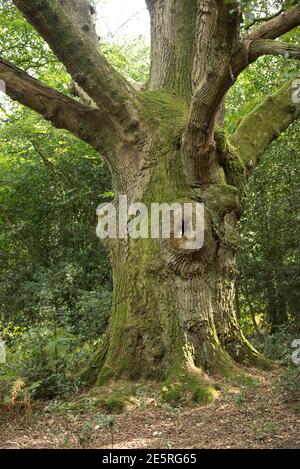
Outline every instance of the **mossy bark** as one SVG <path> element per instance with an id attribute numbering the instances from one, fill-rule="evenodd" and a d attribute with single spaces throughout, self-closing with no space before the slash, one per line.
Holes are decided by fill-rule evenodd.
<path id="1" fill-rule="evenodd" d="M 109 245 L 114 275 L 114 298 L 106 354 L 102 354 L 97 383 L 101 385 L 111 378 L 153 379 L 168 383 L 190 383 L 194 396 L 204 396 L 208 401 L 213 386 L 208 376 L 219 375 L 232 375 L 237 369 L 234 361 L 249 365 L 253 364 L 267 366 L 268 362 L 256 352 L 243 335 L 236 318 L 234 307 L 234 286 L 236 270 L 235 256 L 237 248 L 236 227 L 245 181 L 245 169 L 241 160 L 233 148 L 228 145 L 224 136 L 219 135 L 214 155 L 216 179 L 213 183 L 193 188 L 186 182 L 183 155 L 179 137 L 186 118 L 186 106 L 184 101 L 174 99 L 163 93 L 152 92 L 144 95 L 140 109 L 154 130 L 149 143 L 149 153 L 143 155 L 143 159 L 148 162 L 130 191 L 129 203 L 139 201 L 150 207 L 151 202 L 162 203 L 204 202 L 205 211 L 204 247 L 194 250 L 183 249 L 184 240 L 144 239 L 113 240 Z M 151 114 L 151 109 L 155 109 L 155 118 Z M 195 381 L 200 387 L 195 389 Z"/>

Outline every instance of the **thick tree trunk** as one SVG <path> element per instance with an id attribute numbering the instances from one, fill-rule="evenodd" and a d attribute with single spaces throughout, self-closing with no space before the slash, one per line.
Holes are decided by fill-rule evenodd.
<path id="1" fill-rule="evenodd" d="M 268 365 L 243 336 L 236 319 L 234 307 L 234 286 L 236 271 L 235 257 L 237 248 L 236 225 L 239 208 L 239 190 L 227 182 L 243 181 L 244 168 L 237 156 L 229 151 L 223 132 L 219 131 L 218 144 L 214 154 L 216 179 L 214 183 L 193 188 L 186 182 L 180 136 L 186 113 L 185 102 L 175 98 L 170 99 L 164 92 L 150 92 L 143 95 L 143 105 L 148 107 L 148 123 L 155 117 L 154 132 L 145 148 L 152 149 L 142 155 L 143 165 L 139 177 L 128 192 L 130 202 L 143 202 L 149 209 L 152 202 L 163 203 L 203 202 L 205 209 L 204 246 L 195 250 L 184 249 L 184 239 L 142 239 L 114 240 L 109 245 L 114 274 L 114 291 L 113 308 L 108 337 L 97 363 L 99 385 L 111 378 L 124 377 L 131 379 L 149 378 L 169 382 L 181 382 L 185 392 L 190 384 L 198 397 L 208 399 L 213 389 L 207 375 L 232 375 L 236 370 L 234 360 L 245 364 Z M 177 118 L 174 126 L 174 112 Z M 216 162 L 223 161 L 222 165 Z"/>
<path id="2" fill-rule="evenodd" d="M 110 326 L 109 347 L 100 376 L 100 381 L 106 377 L 126 376 L 133 379 L 143 377 L 163 380 L 173 373 L 178 374 L 186 359 L 185 346 L 192 347 L 194 365 L 209 374 L 227 373 L 233 369 L 228 353 L 238 361 L 248 364 L 260 363 L 259 356 L 243 336 L 236 319 L 234 305 L 235 256 L 230 240 L 219 237 L 210 228 L 207 232 L 206 245 L 200 251 L 187 253 L 174 251 L 168 242 L 153 240 L 130 240 L 126 243 L 119 241 L 115 243 L 112 252 L 114 279 L 114 302 Z"/>

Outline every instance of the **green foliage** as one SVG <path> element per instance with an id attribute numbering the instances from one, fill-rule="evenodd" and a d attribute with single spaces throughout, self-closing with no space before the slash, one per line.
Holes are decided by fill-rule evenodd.
<path id="1" fill-rule="evenodd" d="M 277 423 L 271 421 L 259 422 L 255 420 L 252 424 L 252 431 L 254 436 L 258 441 L 262 441 L 267 439 L 277 434 L 279 430 L 278 425 Z"/>
<path id="2" fill-rule="evenodd" d="M 62 91 L 67 91 L 67 87 L 69 79 L 64 67 L 56 58 L 51 50 L 46 43 L 33 28 L 24 18 L 20 12 L 13 4 L 12 0 L 0 0 L 0 53 L 1 57 L 26 71 L 31 75 L 42 80 L 46 83 Z"/>
<path id="3" fill-rule="evenodd" d="M 169 385 L 164 385 L 162 388 L 162 397 L 165 402 L 170 403 L 176 404 L 177 403 L 182 399 L 182 390 L 180 384 L 179 385 L 172 383 Z"/>
<path id="4" fill-rule="evenodd" d="M 120 413 L 124 410 L 125 404 L 124 399 L 114 396 L 110 397 L 105 401 L 105 407 L 108 413 L 116 413 L 116 414 Z"/>
<path id="5" fill-rule="evenodd" d="M 279 328 L 275 333 L 270 336 L 267 336 L 264 340 L 264 346 L 263 350 L 264 354 L 274 360 L 276 360 L 285 365 L 285 369 L 281 372 L 278 384 L 278 388 L 282 393 L 288 402 L 296 402 L 300 403 L 300 371 L 299 367 L 292 363 L 292 354 L 294 350 L 292 346 L 296 333 L 291 331 L 288 325 Z"/>
<path id="6" fill-rule="evenodd" d="M 0 130 L 1 147 L 5 146 L 5 153 L 0 151 L 0 318 L 1 336 L 9 345 L 7 366 L 1 368 L 1 384 L 6 390 L 18 375 L 24 379 L 33 397 L 52 397 L 76 392 L 82 384 L 77 373 L 85 367 L 94 349 L 90 341 L 98 338 L 106 328 L 111 305 L 111 277 L 108 259 L 95 234 L 95 211 L 98 203 L 111 199 L 109 173 L 98 155 L 86 145 L 62 131 L 55 131 L 31 112 L 19 108 Z"/>
<path id="7" fill-rule="evenodd" d="M 298 367 L 294 365 L 291 365 L 282 372 L 278 386 L 284 395 L 287 401 L 294 402 L 294 408 L 300 410 L 300 370 L 298 365 Z"/>
<path id="8" fill-rule="evenodd" d="M 256 313 L 263 313 L 264 322 L 270 325 L 272 333 L 280 326 L 290 321 L 295 324 L 299 323 L 300 299 L 299 291 L 300 281 L 299 273 L 300 253 L 298 240 L 299 224 L 299 211 L 300 195 L 299 191 L 300 175 L 300 163 L 297 155 L 300 150 L 298 134 L 300 129 L 297 121 L 269 148 L 261 160 L 260 165 L 256 168 L 248 187 L 246 211 L 241 223 L 240 238 L 241 242 L 240 263 L 241 267 L 240 282 L 244 297 L 247 289 L 247 309 L 250 301 Z"/>
<path id="9" fill-rule="evenodd" d="M 243 386 L 242 385 L 239 391 L 234 397 L 237 405 L 240 406 L 246 399 L 248 392 L 247 387 Z"/>
<path id="10" fill-rule="evenodd" d="M 278 326 L 291 322 L 295 324 L 299 321 L 300 302 L 299 289 L 299 244 L 296 236 L 299 231 L 299 211 L 300 195 L 299 191 L 300 173 L 300 159 L 296 156 L 300 153 L 299 136 L 299 123 L 295 121 L 269 148 L 261 158 L 259 164 L 255 169 L 247 188 L 245 210 L 240 225 L 240 240 L 238 289 L 237 296 L 240 322 L 247 335 L 257 334 L 257 327 L 253 327 L 253 317 L 256 318 L 257 326 L 264 332 L 274 332 Z M 233 132 L 238 125 L 241 117 L 251 111 L 259 102 L 285 82 L 290 77 L 300 72 L 298 61 L 289 61 L 283 58 L 263 57 L 245 70 L 229 93 L 227 100 L 226 127 L 228 132 Z M 255 7 L 259 17 L 269 13 L 266 1 Z M 294 30 L 282 38 L 287 42 L 297 42 L 298 30 Z"/>
<path id="11" fill-rule="evenodd" d="M 288 325 L 282 326 L 273 334 L 265 338 L 263 351 L 266 356 L 274 360 L 277 360 L 284 364 L 290 365 L 293 350 L 292 347 L 292 343 L 295 337 L 291 332 Z"/>
<path id="12" fill-rule="evenodd" d="M 93 420 L 84 422 L 80 429 L 78 433 L 78 440 L 81 447 L 86 447 L 89 443 L 94 433 L 100 428 L 108 429 L 110 431 L 111 441 L 111 445 L 113 449 L 114 443 L 114 429 L 115 417 L 110 415 L 97 414 Z"/>
<path id="13" fill-rule="evenodd" d="M 127 42 L 124 37 L 121 42 L 115 43 L 102 43 L 100 48 L 109 61 L 125 78 L 138 82 L 145 83 L 148 78 L 150 59 L 150 49 L 148 43 L 147 45 L 141 36 Z"/>
<path id="14" fill-rule="evenodd" d="M 111 277 L 108 259 L 95 234 L 96 217 L 95 212 L 98 203 L 111 199 L 108 195 L 111 186 L 110 177 L 107 169 L 97 154 L 86 145 L 64 132 L 54 130 L 30 111 L 21 110 L 0 129 L 1 148 L 5 148 L 5 153 L 0 151 L 0 315 L 4 321 L 12 320 L 26 326 L 38 321 L 55 319 L 59 324 L 67 326 L 84 339 L 94 338 L 103 332 L 106 326 L 111 304 Z"/>
<path id="15" fill-rule="evenodd" d="M 239 378 L 239 383 L 240 385 L 238 393 L 234 394 L 234 398 L 237 405 L 240 406 L 245 402 L 248 396 L 252 393 L 254 393 L 255 389 L 260 385 L 260 380 L 249 375 L 241 375 Z"/>
<path id="16" fill-rule="evenodd" d="M 92 436 L 93 430 L 92 424 L 90 421 L 86 421 L 81 427 L 79 432 L 78 433 L 78 441 L 81 447 L 83 448 L 87 446 Z"/>
<path id="17" fill-rule="evenodd" d="M 4 391 L 4 396 L 16 378 L 21 378 L 26 384 L 28 390 L 32 397 L 44 397 L 51 398 L 57 395 L 62 396 L 77 393 L 83 384 L 78 375 L 78 371 L 85 366 L 93 350 L 93 345 L 86 342 L 83 346 L 80 342 L 77 337 L 67 333 L 63 328 L 56 328 L 55 324 L 46 324 L 33 327 L 13 340 L 8 348 L 7 355 L 7 363 L 0 366 L 0 386 Z"/>

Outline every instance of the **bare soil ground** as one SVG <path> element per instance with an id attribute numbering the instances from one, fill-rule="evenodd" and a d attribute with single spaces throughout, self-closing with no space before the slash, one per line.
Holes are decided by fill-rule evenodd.
<path id="1" fill-rule="evenodd" d="M 99 420 L 108 418 L 93 410 L 76 412 L 65 407 L 64 403 L 52 406 L 44 402 L 38 402 L 33 405 L 33 417 L 27 422 L 21 411 L 13 412 L 9 409 L 0 409 L 0 448 L 112 448 L 161 448 L 300 448 L 300 421 L 299 404 L 295 406 L 287 401 L 276 387 L 278 372 L 263 372 L 259 374 L 261 383 L 250 390 L 232 387 L 222 391 L 214 402 L 206 406 L 193 405 L 181 407 L 175 407 L 162 403 L 159 399 L 145 395 L 134 399 L 132 403 L 122 414 L 114 416 L 112 430 L 109 426 L 109 419 L 104 426 Z"/>

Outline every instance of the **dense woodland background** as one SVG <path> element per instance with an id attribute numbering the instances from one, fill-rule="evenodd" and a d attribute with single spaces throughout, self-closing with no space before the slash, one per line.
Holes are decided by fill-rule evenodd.
<path id="1" fill-rule="evenodd" d="M 86 383 L 78 371 L 84 369 L 105 333 L 110 314 L 112 283 L 109 261 L 95 234 L 97 204 L 112 199 L 110 175 L 106 166 L 91 148 L 66 132 L 54 129 L 35 113 L 1 96 L 0 107 L 0 337 L 7 343 L 7 365 L 0 365 L 1 398 L 4 402 L 10 399 L 11 388 L 18 378 L 23 381 L 32 398 L 64 397 L 80 391 Z M 300 250 L 299 246 L 300 212 L 300 122 L 295 122 L 267 151 L 253 174 L 248 190 L 245 211 L 239 227 L 240 242 L 239 273 L 236 289 L 236 303 L 239 320 L 246 335 L 269 357 L 287 365 L 282 376 L 282 388 L 295 396 L 299 389 L 299 371 L 291 360 L 291 342 L 300 335 Z M 11 4 L 0 0 L 0 42 L 1 56 L 61 91 L 68 93 L 68 75 L 49 49 Z M 264 57 L 248 68 L 237 81 L 228 98 L 226 127 L 229 131 L 237 127 L 240 116 L 250 111 L 262 99 L 299 71 L 297 63 L 283 58 Z M 120 42 L 102 43 L 102 49 L 114 65 L 129 79 L 146 83 L 149 63 L 149 48 L 142 38 L 124 39 Z M 285 42 L 297 42 L 298 30 L 283 37 Z"/>

